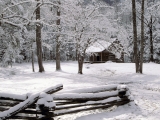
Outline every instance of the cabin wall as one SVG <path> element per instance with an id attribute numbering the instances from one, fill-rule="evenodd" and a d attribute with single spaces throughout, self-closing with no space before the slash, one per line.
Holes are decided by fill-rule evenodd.
<path id="1" fill-rule="evenodd" d="M 115 62 L 123 62 L 123 60 L 117 59 L 113 53 L 107 51 L 103 51 L 103 52 L 92 53 L 94 54 L 89 57 L 89 62 L 94 63 L 98 63 L 110 61 Z"/>

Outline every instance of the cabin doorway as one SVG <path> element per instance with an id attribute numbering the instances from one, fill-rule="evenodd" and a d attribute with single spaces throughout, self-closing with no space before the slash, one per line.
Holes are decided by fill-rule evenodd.
<path id="1" fill-rule="evenodd" d="M 100 56 L 97 56 L 97 61 L 100 61 Z"/>

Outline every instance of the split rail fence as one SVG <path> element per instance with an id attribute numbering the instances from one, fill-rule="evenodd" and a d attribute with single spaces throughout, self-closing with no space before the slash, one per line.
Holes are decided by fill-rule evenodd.
<path id="1" fill-rule="evenodd" d="M 111 107 L 115 105 L 118 106 L 126 104 L 130 102 L 131 101 L 130 97 L 130 93 L 128 87 L 124 85 L 105 85 L 93 88 L 89 88 L 72 90 L 66 92 L 59 91 L 63 89 L 63 85 L 56 85 L 58 86 L 51 87 L 41 92 L 32 94 L 19 95 L 4 93 L 0 93 L 0 120 L 11 119 L 36 120 L 34 119 L 49 120 L 54 120 L 54 117 L 67 114 L 75 113 L 83 111 L 105 108 L 107 108 Z"/>

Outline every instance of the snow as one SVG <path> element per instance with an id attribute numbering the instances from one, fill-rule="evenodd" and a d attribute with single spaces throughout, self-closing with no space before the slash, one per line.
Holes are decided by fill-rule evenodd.
<path id="1" fill-rule="evenodd" d="M 110 102 L 114 100 L 118 100 L 119 99 L 120 101 L 119 97 L 111 97 L 109 98 L 104 100 L 98 101 L 89 101 L 85 104 L 87 104 L 100 103 L 105 103 Z"/>
<path id="2" fill-rule="evenodd" d="M 6 97 L 9 98 L 21 100 L 25 100 L 26 99 L 28 95 L 20 95 L 7 93 L 0 93 L 0 96 L 6 98 Z"/>
<path id="3" fill-rule="evenodd" d="M 101 98 L 105 98 L 118 95 L 118 91 L 114 91 L 110 92 L 106 92 L 94 93 L 86 93 L 88 94 L 84 93 L 78 93 L 80 94 L 74 93 L 68 93 L 60 94 L 52 95 L 55 97 L 53 98 L 57 100 L 58 98 L 58 100 L 63 98 L 63 100 L 68 100 L 72 98 L 75 99 L 79 99 L 83 98 L 88 99 L 93 98 L 91 99 L 95 98 L 93 99 L 98 99 L 100 97 Z"/>
<path id="4" fill-rule="evenodd" d="M 57 86 L 61 86 L 59 85 L 52 87 L 46 89 L 42 92 L 41 93 L 37 92 L 39 93 L 26 94 L 26 99 L 24 99 L 24 95 L 22 95 L 22 98 L 20 94 L 19 96 L 17 95 L 14 96 L 14 94 L 8 94 L 4 95 L 5 93 L 0 94 L 3 95 L 0 97 L 8 97 L 8 95 L 12 95 L 10 96 L 9 97 L 9 98 L 13 96 L 14 99 L 20 99 L 25 101 L 21 102 L 18 104 L 12 107 L 5 111 L 1 112 L 0 113 L 0 120 L 3 119 L 5 119 L 11 116 L 16 113 L 17 113 L 21 110 L 22 110 L 28 106 L 32 104 L 37 100 L 38 100 L 37 103 L 36 109 L 40 110 L 39 109 L 39 105 L 44 105 L 46 107 L 51 108 L 49 109 L 55 108 L 55 103 L 53 101 L 53 97 L 51 95 L 47 94 L 45 94 L 47 93 L 52 90 L 53 88 L 54 90 Z M 45 93 L 43 92 L 45 92 L 47 92 Z M 30 96 L 27 96 L 28 95 Z M 38 99 L 39 98 L 41 99 Z"/>
<path id="5" fill-rule="evenodd" d="M 91 46 L 86 50 L 86 53 L 99 52 L 103 52 L 101 51 L 105 50 L 105 48 L 100 46 L 99 47 Z"/>
<path id="6" fill-rule="evenodd" d="M 79 93 L 96 93 L 97 91 L 101 92 L 113 89 L 117 89 L 117 84 L 112 84 L 108 85 L 103 85 L 94 87 L 94 90 L 93 87 L 84 88 L 78 89 L 79 88 L 75 89 L 74 89 L 66 91 L 65 92 Z"/>
<path id="7" fill-rule="evenodd" d="M 101 52 L 105 50 L 105 49 L 109 49 L 108 48 L 111 44 L 111 42 L 109 42 L 102 40 L 98 40 L 100 41 L 97 41 L 91 45 L 91 46 L 86 49 L 86 53 L 88 53 Z M 112 41 L 114 40 L 109 40 Z"/>
<path id="8" fill-rule="evenodd" d="M 40 110 L 39 105 L 44 105 L 46 107 L 51 108 L 49 109 L 54 108 L 55 108 L 56 105 L 53 101 L 53 97 L 50 95 L 43 92 L 42 93 L 41 92 L 39 96 L 40 100 L 39 98 L 36 104 L 36 110 Z"/>
<path id="9" fill-rule="evenodd" d="M 32 94 L 29 98 L 22 102 L 21 102 L 13 107 L 12 107 L 8 110 L 1 112 L 0 113 L 0 120 L 6 118 L 6 117 L 11 115 L 14 114 L 15 111 L 19 111 L 19 109 L 24 107 L 29 104 L 34 102 L 36 100 L 33 100 L 39 96 L 39 95 L 37 92 L 36 94 Z"/>
<path id="10" fill-rule="evenodd" d="M 131 63 L 116 63 L 110 62 L 98 64 L 84 64 L 83 75 L 77 74 L 78 68 L 77 62 L 62 62 L 62 71 L 55 72 L 55 62 L 44 62 L 45 73 L 38 73 L 38 67 L 36 63 L 35 68 L 36 72 L 33 74 L 31 67 L 31 63 L 13 64 L 13 67 L 4 68 L 0 67 L 0 95 L 9 96 L 14 94 L 25 99 L 26 93 L 36 93 L 41 91 L 52 86 L 59 85 L 63 84 L 64 89 L 57 93 L 65 94 L 70 91 L 74 93 L 84 91 L 81 93 L 85 93 L 87 89 L 91 89 L 93 86 L 97 89 L 101 86 L 119 84 L 123 84 L 124 89 L 126 84 L 134 100 L 134 101 L 128 104 L 119 107 L 115 106 L 108 109 L 100 109 L 83 112 L 75 113 L 77 114 L 63 115 L 55 118 L 55 120 L 59 119 L 60 120 L 90 120 L 88 119 L 95 120 L 159 120 L 160 116 L 160 73 L 159 75 L 160 68 L 160 64 L 150 63 L 144 63 L 144 74 L 135 74 L 135 64 Z M 49 106 L 51 106 L 55 103 L 45 103 Z M 26 95 L 32 97 L 33 94 L 28 94 Z M 43 97 L 46 96 L 42 94 Z"/>
<path id="11" fill-rule="evenodd" d="M 128 89 L 127 86 L 128 85 L 118 85 L 117 88 L 119 90 L 124 89 Z"/>

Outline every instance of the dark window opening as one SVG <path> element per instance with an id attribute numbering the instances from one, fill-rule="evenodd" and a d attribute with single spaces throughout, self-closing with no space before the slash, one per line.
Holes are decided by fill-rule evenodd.
<path id="1" fill-rule="evenodd" d="M 100 56 L 97 56 L 97 61 L 100 61 Z"/>

